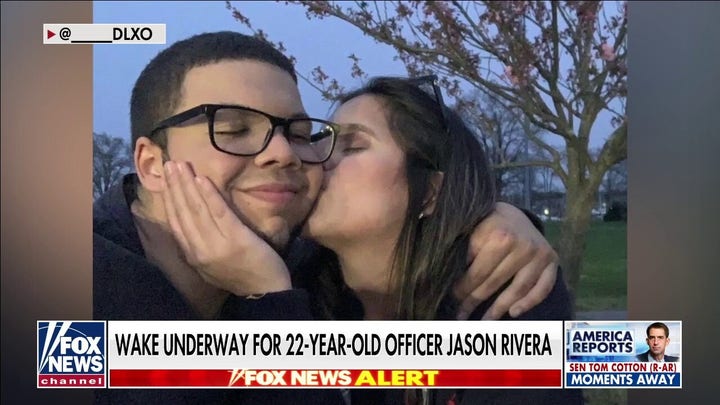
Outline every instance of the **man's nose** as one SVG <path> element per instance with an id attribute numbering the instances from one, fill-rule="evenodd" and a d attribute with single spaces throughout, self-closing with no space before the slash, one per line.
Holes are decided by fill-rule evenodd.
<path id="1" fill-rule="evenodd" d="M 278 127 L 275 130 L 266 148 L 259 154 L 255 158 L 256 164 L 263 166 L 274 164 L 276 164 L 282 167 L 300 167 L 302 163 L 296 152 L 294 151 L 287 138 L 284 136 L 282 128 Z"/>

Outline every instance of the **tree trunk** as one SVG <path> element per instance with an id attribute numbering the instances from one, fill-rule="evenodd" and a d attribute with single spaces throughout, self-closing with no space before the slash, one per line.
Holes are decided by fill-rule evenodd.
<path id="1" fill-rule="evenodd" d="M 504 182 L 502 178 L 506 171 L 507 170 L 496 170 L 495 173 L 495 183 L 496 195 L 498 196 L 502 196 L 503 191 L 504 187 Z"/>
<path id="2" fill-rule="evenodd" d="M 595 192 L 588 183 L 580 185 L 576 184 L 567 184 L 565 218 L 561 228 L 561 234 L 558 249 L 561 266 L 574 302 L 579 283 L 586 242 L 586 238 L 590 223 L 591 213 Z"/>

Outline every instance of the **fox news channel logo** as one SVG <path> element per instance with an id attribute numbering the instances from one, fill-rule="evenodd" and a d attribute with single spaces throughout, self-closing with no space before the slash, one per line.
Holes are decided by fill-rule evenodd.
<path id="1" fill-rule="evenodd" d="M 678 321 L 663 322 L 657 321 L 578 321 L 565 323 L 566 337 L 565 387 L 602 388 L 681 388 L 681 359 L 682 323 Z"/>
<path id="2" fill-rule="evenodd" d="M 107 367 L 106 362 L 106 323 L 102 321 L 37 321 L 37 388 L 106 388 Z"/>

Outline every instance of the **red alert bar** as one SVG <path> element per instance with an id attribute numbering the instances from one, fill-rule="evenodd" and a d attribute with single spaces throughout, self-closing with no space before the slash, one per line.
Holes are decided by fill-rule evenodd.
<path id="1" fill-rule="evenodd" d="M 178 370 L 168 369 L 140 370 L 116 369 L 109 372 L 109 388 L 132 387 L 136 388 L 145 387 L 238 387 L 268 387 L 283 388 L 320 386 L 329 387 L 341 387 L 345 386 L 386 388 L 391 387 L 429 387 L 448 388 L 452 387 L 485 388 L 500 387 L 504 388 L 517 387 L 522 388 L 529 387 L 562 388 L 562 369 L 476 370 L 275 370 L 240 369 L 236 370 Z"/>

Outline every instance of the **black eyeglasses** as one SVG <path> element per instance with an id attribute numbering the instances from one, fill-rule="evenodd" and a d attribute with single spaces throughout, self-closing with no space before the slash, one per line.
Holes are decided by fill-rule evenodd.
<path id="1" fill-rule="evenodd" d="M 234 105 L 202 104 L 172 116 L 160 122 L 151 132 L 151 136 L 158 131 L 185 123 L 198 116 L 203 115 L 207 118 L 210 141 L 214 148 L 222 152 L 237 156 L 253 156 L 262 152 L 270 142 L 278 127 L 282 127 L 283 133 L 292 149 L 304 163 L 323 163 L 331 156 L 339 130 L 337 125 L 328 121 L 306 117 L 290 118 L 277 117 L 267 113 L 247 107 Z"/>
<path id="2" fill-rule="evenodd" d="M 435 98 L 443 121 L 442 123 L 447 133 L 449 133 L 449 129 L 448 120 L 446 114 L 444 100 L 438 83 L 438 79 L 437 75 L 432 74 L 430 75 L 422 76 L 408 79 L 408 81 Z"/>

